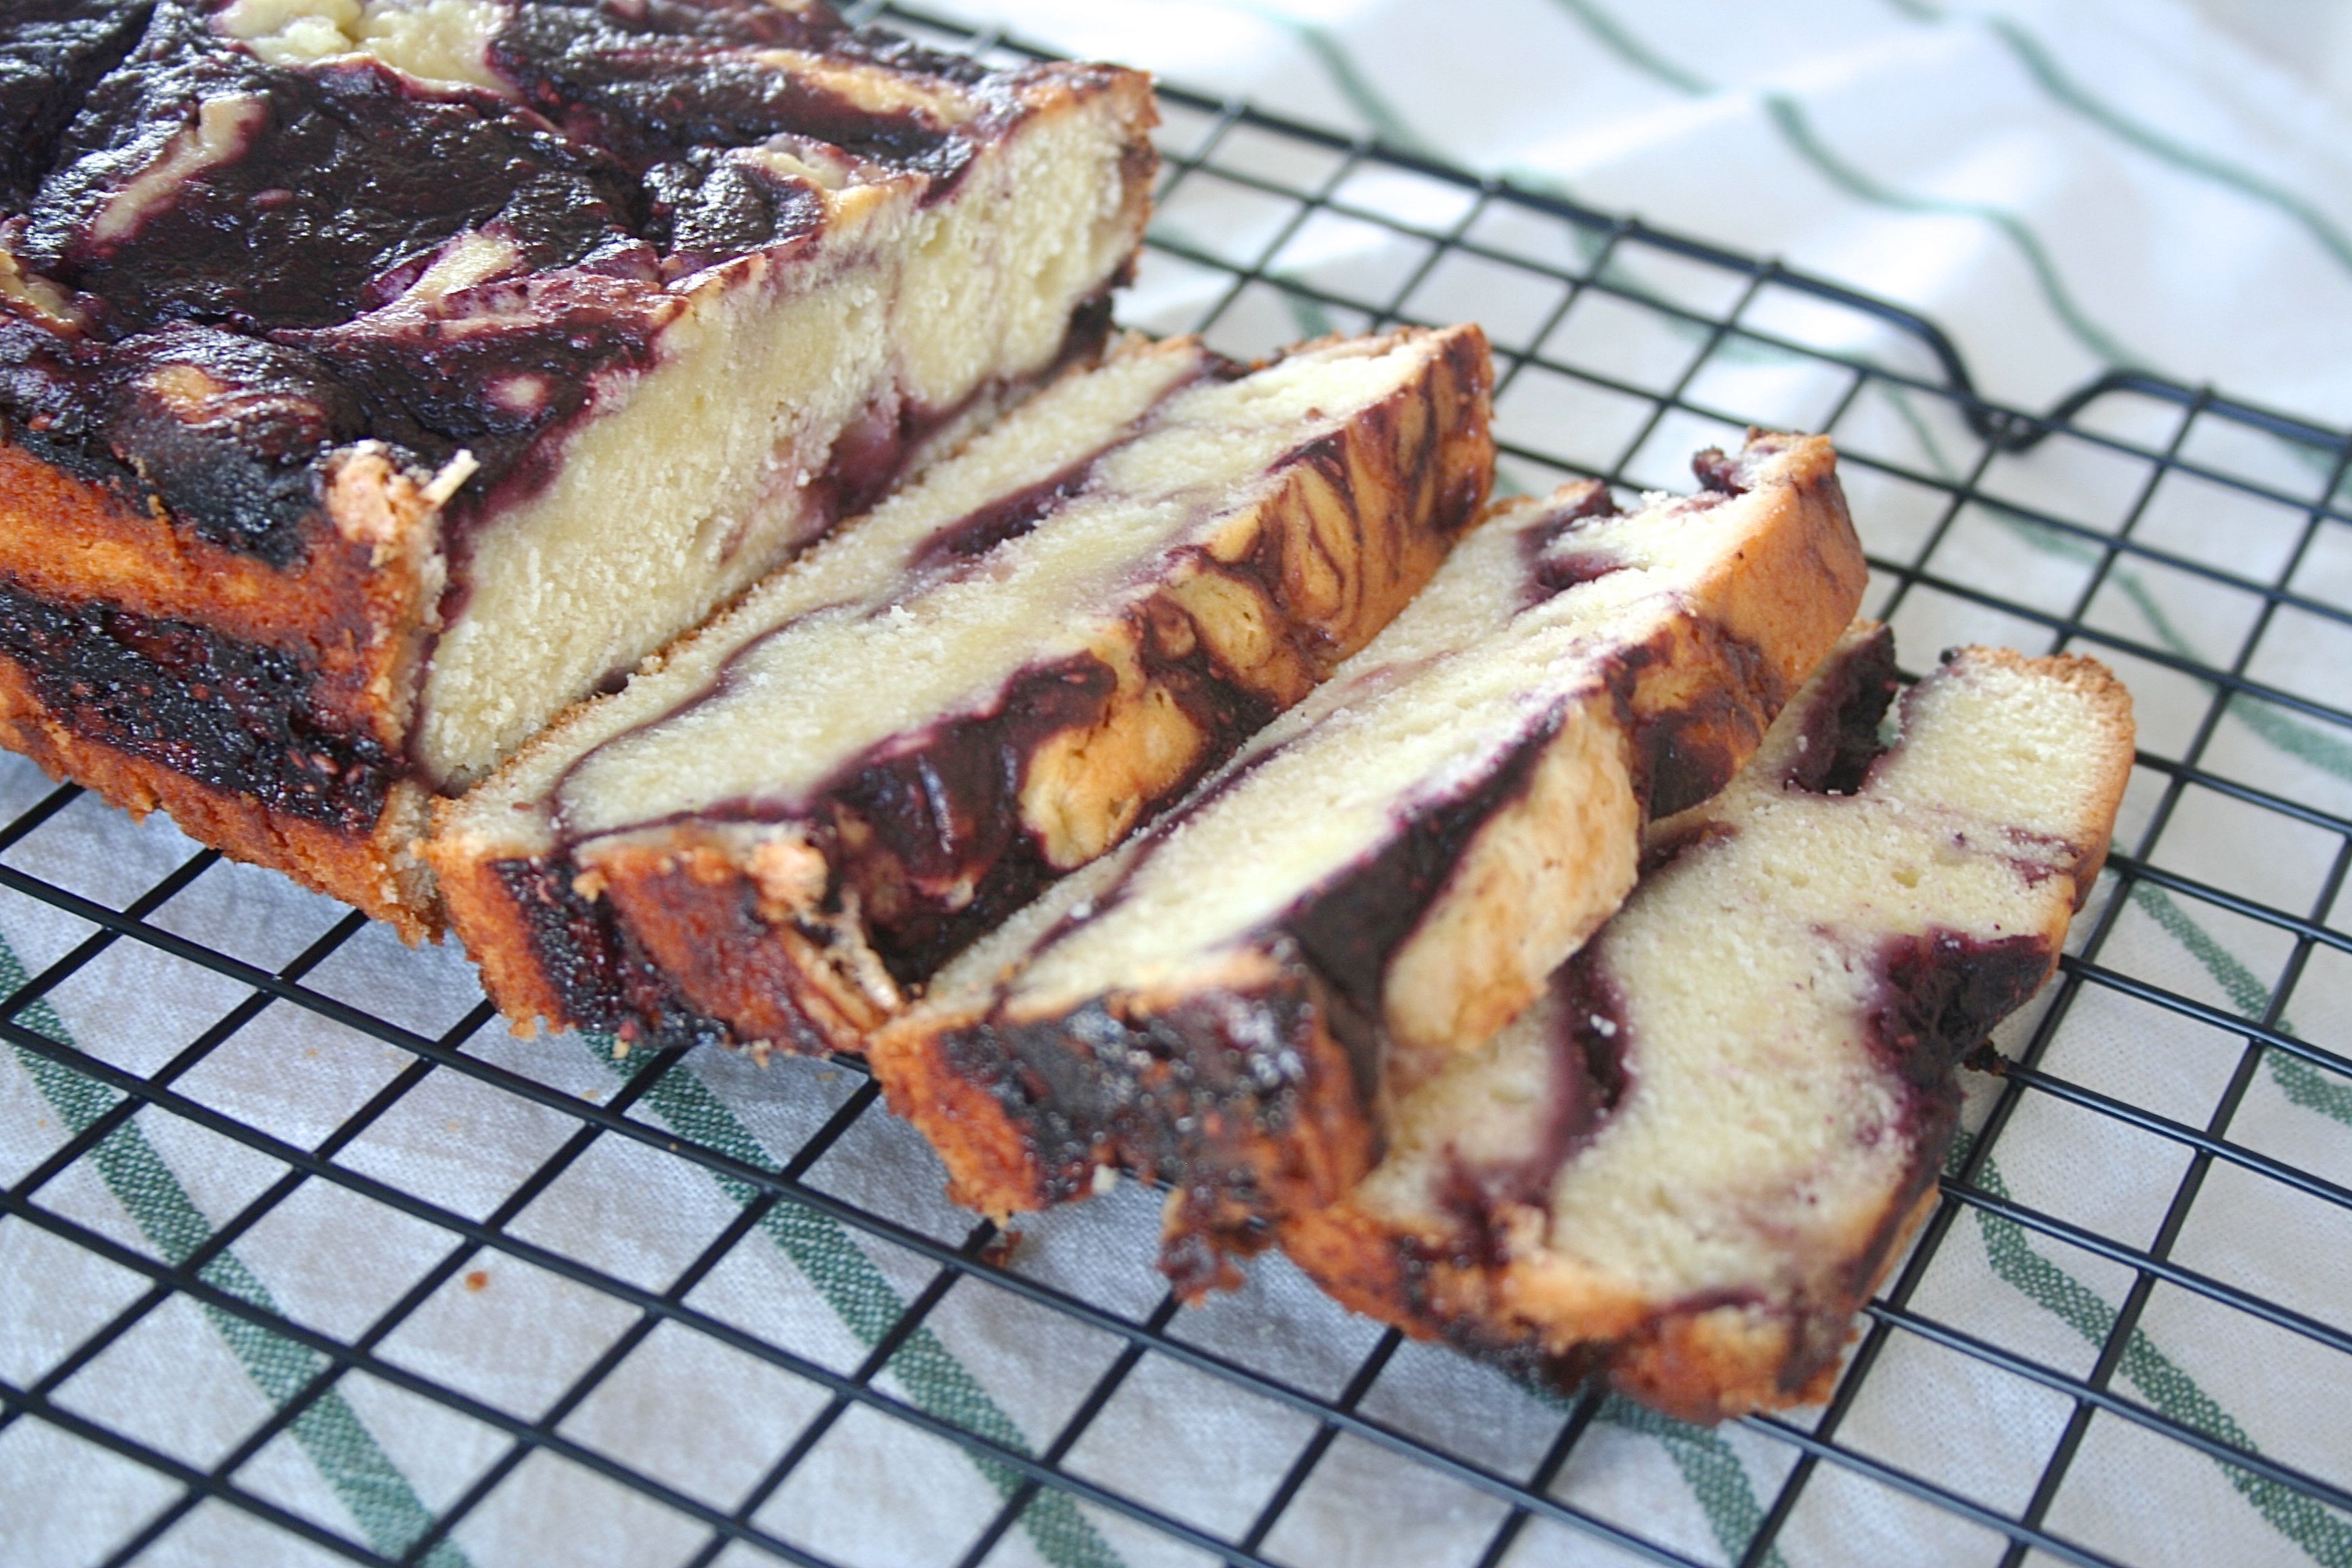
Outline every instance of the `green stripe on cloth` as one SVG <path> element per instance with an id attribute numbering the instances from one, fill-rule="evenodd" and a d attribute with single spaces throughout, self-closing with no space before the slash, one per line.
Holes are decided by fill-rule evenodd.
<path id="1" fill-rule="evenodd" d="M 1624 62 L 1669 87 L 1693 98 L 1710 95 L 1718 90 L 1715 84 L 1661 56 L 1604 9 L 1585 0 L 1554 0 L 1554 4 L 1572 16 L 1595 38 Z"/>
<path id="2" fill-rule="evenodd" d="M 2108 104 L 2063 70 L 2053 52 L 2011 17 L 1986 16 L 1980 24 L 2010 49 L 2028 75 L 2049 98 L 2163 164 L 2211 182 L 2275 211 L 2305 229 L 2317 244 L 2348 269 L 2352 269 L 2352 240 L 2318 208 L 2273 181 L 2179 141 Z M 1894 7 L 1913 21 L 1949 23 L 1951 14 L 1917 0 L 1888 0 Z"/>
<path id="3" fill-rule="evenodd" d="M 1830 183 L 1847 195 L 1873 205 L 1920 215 L 1963 217 L 1989 225 L 2003 234 L 2021 254 L 2052 312 L 2090 353 L 2115 368 L 2145 363 L 2094 321 L 2076 301 L 2040 237 L 2016 215 L 1989 204 L 1914 195 L 1883 184 L 1836 154 L 1819 135 L 1800 102 L 1783 93 L 1759 93 L 1769 119 L 1791 148 Z M 1593 0 L 1552 0 L 1556 7 L 1570 16 L 1624 64 L 1687 96 L 1705 96 L 1720 90 L 1715 84 L 1655 53 Z"/>
<path id="4" fill-rule="evenodd" d="M 881 1341 L 904 1315 L 908 1303 L 836 1220 L 786 1197 L 768 1207 L 760 1227 L 798 1268 L 855 1337 L 869 1348 Z M 887 1363 L 919 1408 L 1025 1455 L 1033 1452 L 1024 1435 L 967 1369 L 927 1326 L 916 1328 Z M 778 1165 L 756 1137 L 700 1078 L 681 1063 L 662 1075 L 643 1101 L 677 1133 L 741 1163 L 772 1170 Z M 1123 1568 L 1122 1561 L 1065 1493 L 1049 1488 L 1040 1490 L 1022 1514 L 1022 1526 L 1054 1568 Z M 1021 1473 L 976 1454 L 971 1461 L 1000 1494 L 1009 1497 L 1025 1483 Z M 592 1056 L 615 1073 L 627 1071 L 609 1036 L 580 1036 Z M 736 1204 L 748 1205 L 761 1195 L 756 1187 L 731 1176 L 713 1175 L 719 1185 Z"/>
<path id="5" fill-rule="evenodd" d="M 2166 890 L 2143 882 L 2134 887 L 2133 900 L 2192 955 L 2230 996 L 2233 1006 L 2246 1016 L 2259 1018 L 2268 1008 L 2272 993 L 2252 972 L 2193 920 Z M 2314 1064 L 2273 1048 L 2264 1052 L 2264 1064 L 2288 1101 L 2352 1127 L 2352 1081 L 2328 1073 Z M 2283 1033 L 2295 1034 L 2291 1022 L 2282 1015 L 2277 1026 Z"/>
<path id="6" fill-rule="evenodd" d="M 1311 340 L 1331 335 L 1336 331 L 1336 325 L 1328 313 L 1318 301 L 1305 296 L 1286 291 L 1284 297 L 1285 302 L 1303 337 Z"/>
<path id="7" fill-rule="evenodd" d="M 1710 1429 L 1671 1418 L 1612 1393 L 1599 1411 L 1599 1419 L 1656 1440 L 1664 1447 L 1706 1516 L 1712 1534 L 1728 1561 L 1740 1562 L 1765 1518 L 1744 1461 L 1719 1435 Z M 1769 1549 L 1763 1561 L 1770 1568 L 1788 1568 L 1776 1546 Z"/>
<path id="8" fill-rule="evenodd" d="M 1244 0 L 1218 0 L 1225 7 L 1291 31 L 1307 47 L 1336 88 L 1388 146 L 1445 162 L 1460 162 L 1413 131 L 1355 64 L 1338 37 L 1328 30 Z M 1618 256 L 1612 256 L 1593 277 L 1620 293 L 1658 307 L 1663 326 L 1691 342 L 1714 335 L 1713 326 L 1684 318 L 1684 308 L 1650 289 Z M 1502 181 L 1529 194 L 1576 202 L 1572 188 L 1555 175 L 1526 165 L 1513 164 L 1491 171 Z M 1734 333 L 1717 344 L 1715 355 L 1732 363 L 1801 363 L 1801 359 Z M 1286 300 L 1306 337 L 1326 336 L 1337 330 L 1318 300 L 1286 290 Z M 1580 225 L 1570 225 L 1569 234 L 1587 262 L 1606 243 L 1602 234 Z M 1197 251 L 1210 248 L 1155 217 L 1153 232 Z M 1278 288 L 1288 282 L 1303 288 L 1312 286 L 1276 268 L 1266 275 Z M 1510 477 L 1508 494 L 1528 493 L 1518 479 Z"/>
<path id="9" fill-rule="evenodd" d="M 1950 483 L 1958 484 L 1962 478 L 1928 423 L 1915 405 L 1906 388 L 1890 381 L 1875 384 L 1902 421 L 1918 441 L 1938 476 Z"/>
<path id="10" fill-rule="evenodd" d="M 2263 177 L 2174 140 L 2100 101 L 2062 70 L 2053 56 L 2031 35 L 2010 19 L 1990 17 L 1985 26 L 2011 48 L 2034 80 L 2056 100 L 2074 110 L 2123 140 L 2175 168 L 2204 177 L 2278 211 L 2305 229 L 2317 243 L 2347 268 L 2352 268 L 2352 240 L 2333 226 L 2320 211 L 2293 193 Z"/>
<path id="11" fill-rule="evenodd" d="M 291 1422 L 291 1435 L 349 1512 L 373 1551 L 398 1558 L 436 1520 L 337 1388 L 330 1388 Z M 119 1124 L 87 1154 L 107 1188 L 163 1259 L 178 1266 L 213 1237 L 213 1226 L 134 1120 Z M 215 1306 L 198 1306 L 264 1396 L 280 1407 L 307 1386 L 328 1363 L 316 1352 Z M 115 1090 L 19 1046 L 15 1058 L 67 1126 L 79 1135 L 121 1099 Z M 222 1250 L 197 1272 L 208 1284 L 270 1313 L 280 1311 L 263 1282 L 231 1251 Z M 38 999 L 19 1012 L 19 1023 L 63 1046 L 74 1043 L 62 1020 L 47 1001 Z M 0 994 L 14 994 L 28 978 L 14 949 L 0 939 Z M 456 1544 L 444 1539 L 423 1560 L 436 1568 L 467 1568 L 468 1559 Z"/>
<path id="12" fill-rule="evenodd" d="M 1801 105 L 1792 98 L 1778 93 L 1763 95 L 1767 111 L 1792 146 L 1827 179 L 1853 197 L 1890 209 L 1923 215 L 1969 218 L 1995 227 L 2008 237 L 2024 258 L 2048 306 L 2078 342 L 2096 357 L 2117 368 L 2144 363 L 2094 321 L 2067 288 L 2056 264 L 2032 228 L 2013 214 L 1990 204 L 1913 195 L 1879 182 L 1833 153 L 1817 133 Z"/>
<path id="13" fill-rule="evenodd" d="M 1289 34 L 1307 51 L 1341 97 L 1371 130 L 1377 140 L 1392 149 L 1429 157 L 1443 156 L 1437 147 L 1412 129 L 1399 110 L 1383 96 L 1358 67 L 1337 35 L 1329 29 L 1272 6 L 1252 4 L 1247 0 L 1216 0 L 1221 9 L 1247 16 Z"/>
<path id="14" fill-rule="evenodd" d="M 2275 748 L 2346 780 L 2352 781 L 2352 744 L 2281 712 L 2262 700 L 2241 693 L 2232 696 L 2229 710 L 2231 716 Z"/>
<path id="15" fill-rule="evenodd" d="M 2352 743 L 2308 721 L 2291 717 L 2259 698 L 2238 692 L 2230 699 L 2228 712 L 2273 748 L 2352 783 Z M 2174 655 L 2202 663 L 2206 658 L 2173 620 L 2139 573 L 2118 564 L 2108 578 L 2137 609 L 2159 642 Z M 2103 552 L 2096 545 L 2031 520 L 2015 516 L 1993 503 L 1986 509 L 2008 531 L 2037 552 L 2084 563 L 2094 561 Z M 1910 410 L 1900 388 L 1889 386 L 1886 391 L 1909 422 L 1925 436 L 1915 411 Z M 1941 468 L 1943 458 L 1931 446 L 1931 457 Z"/>
<path id="16" fill-rule="evenodd" d="M 2347 782 L 2352 782 L 2352 743 L 2284 713 L 2261 699 L 2239 692 L 2231 697 L 2226 711 L 2268 744 Z M 2139 573 L 2118 564 L 2108 578 L 2137 608 L 2160 643 L 2174 655 L 2201 663 L 2207 659 L 2171 617 Z M 2086 541 L 1994 508 L 1993 516 L 2013 535 L 2041 552 L 2084 563 L 2095 560 L 2102 552 Z"/>
<path id="17" fill-rule="evenodd" d="M 2116 1326 L 2116 1313 L 2101 1296 L 2032 1247 L 2024 1226 L 2013 1220 L 1977 1208 L 1975 1212 L 1991 1268 L 1999 1278 L 2062 1320 L 2094 1345 L 2104 1345 Z M 2126 1342 L 2117 1368 L 2153 1409 L 2173 1420 L 2251 1453 L 2261 1450 L 2237 1421 L 2180 1366 L 2160 1352 L 2144 1330 L 2135 1327 Z M 2352 1568 L 2352 1524 L 2315 1499 L 2217 1458 L 2221 1473 L 2269 1523 L 2324 1568 Z M 1989 1157 L 1976 1178 L 1980 1189 L 2005 1201 L 2011 1195 L 1997 1164 Z M 1957 1141 L 1946 1165 L 1948 1173 L 1959 1169 L 1971 1142 L 1966 1136 Z"/>
<path id="18" fill-rule="evenodd" d="M 1660 1443 L 1701 1508 L 1714 1539 L 1728 1561 L 1742 1561 L 1765 1517 L 1745 1462 L 1717 1431 L 1660 1414 L 1612 1392 L 1604 1396 L 1594 1419 Z M 1574 1402 L 1546 1384 L 1522 1381 L 1519 1385 L 1544 1404 L 1567 1414 Z M 1762 1562 L 1769 1568 L 1788 1568 L 1777 1546 L 1769 1548 Z"/>
<path id="19" fill-rule="evenodd" d="M 772 1206 L 761 1224 L 863 1343 L 877 1342 L 904 1311 L 904 1300 L 835 1221 L 787 1200 Z M 1718 1435 L 1612 1397 L 1600 1418 L 1662 1442 L 1698 1501 L 1719 1544 L 1736 1559 L 1763 1519 L 1744 1464 Z M 1025 1437 L 929 1329 L 917 1329 L 890 1364 L 919 1405 L 1010 1447 L 1029 1453 Z M 698 1077 L 682 1068 L 667 1072 L 646 1100 L 674 1131 L 745 1163 L 773 1166 L 766 1150 Z M 1058 1568 L 1116 1568 L 1120 1560 L 1064 1494 L 1041 1491 L 1022 1522 L 1040 1550 Z M 1015 1472 L 977 1458 L 973 1462 L 1001 1491 L 1010 1494 L 1022 1479 Z M 620 1068 L 608 1038 L 585 1036 L 593 1054 L 610 1068 Z M 749 1184 L 721 1176 L 719 1184 L 739 1203 L 757 1195 Z M 1776 1552 L 1767 1561 L 1783 1568 Z"/>

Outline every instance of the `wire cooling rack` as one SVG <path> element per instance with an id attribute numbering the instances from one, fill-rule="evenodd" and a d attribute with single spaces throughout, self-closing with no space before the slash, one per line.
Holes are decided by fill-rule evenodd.
<path id="1" fill-rule="evenodd" d="M 1934 326 L 1885 302 L 1549 197 L 1170 89 L 1160 220 L 1126 319 L 1250 355 L 1308 332 L 1477 317 L 1496 341 L 1504 484 L 1532 490 L 1571 474 L 1673 488 L 1693 451 L 1754 422 L 1830 430 L 1872 555 L 1872 603 L 1916 661 L 1961 639 L 2098 654 L 2140 694 L 2143 747 L 2109 871 L 2043 1004 L 2005 1029 L 1931 1221 L 1868 1315 L 1828 1406 L 1699 1433 L 1603 1396 L 1543 1397 L 1326 1308 L 1271 1258 L 1243 1296 L 1182 1310 L 1149 1273 L 1151 1199 L 1132 1190 L 1002 1237 L 937 1199 L 938 1172 L 851 1065 L 635 1057 L 580 1069 L 604 1046 L 508 1038 L 454 954 L 399 950 L 380 929 L 9 764 L 0 782 L 0 923 L 26 952 L 0 953 L 0 1028 L 48 1142 L 0 1170 L 0 1308 L 64 1326 L 0 1371 L 0 1503 L 28 1561 L 347 1559 L 370 1563 L 466 1562 L 493 1518 L 556 1541 L 575 1509 L 597 1514 L 603 1549 L 551 1548 L 544 1562 L 1368 1562 L 1440 1516 L 1459 1563 L 1840 1561 L 2172 1562 L 2163 1520 L 2200 1485 L 2244 1514 L 2250 1560 L 2349 1562 L 2346 1426 L 2282 1434 L 2276 1379 L 2231 1373 L 2252 1357 L 2343 1409 L 2352 1318 L 2292 1260 L 2346 1244 L 2351 1066 L 2289 1018 L 2345 1016 L 2352 795 L 2322 764 L 2352 752 L 2343 683 L 2280 674 L 2279 645 L 2348 647 L 2345 434 L 2148 376 L 2112 374 L 2040 416 L 1988 405 Z M 509 1330 L 517 1360 L 562 1366 L 530 1387 L 433 1349 L 432 1322 L 526 1276 L 543 1289 Z M 2081 1202 L 2063 1177 L 2003 1179 L 2051 1146 L 2145 1173 L 2122 1201 Z M 752 1249 L 791 1260 L 801 1296 L 765 1313 L 719 1289 Z M 964 1498 L 944 1549 L 826 1509 L 928 1506 Z M 188 1354 L 127 1350 L 183 1319 L 228 1351 L 209 1384 Z M 681 1465 L 631 1433 L 721 1428 L 724 1460 Z M 1027 51 L 892 9 L 887 19 L 934 42 L 1000 58 Z M 303 1279 L 383 1274 L 359 1307 L 306 1310 Z M 2333 1139 L 2278 1135 L 2248 1107 L 2281 1092 Z M 2155 1081 L 2116 1066 L 2116 1039 L 2200 1064 Z M 677 1220 L 640 1235 L 602 1205 L 625 1186 Z M 2010 1412 L 1976 1438 L 1948 1390 Z M 370 1426 L 450 1434 L 387 1456 Z M 299 1100 L 252 1087 L 313 1072 L 331 1086 Z M 2290 1237 L 2283 1266 L 2231 1249 L 2254 1234 Z M 2134 1525 L 2073 1499 L 2123 1485 Z M 855 1472 L 884 1452 L 898 1474 L 880 1495 Z M 656 1348 L 700 1375 L 644 1376 Z M 1869 1515 L 1892 1537 L 1807 1522 Z M 567 1502 L 557 1471 L 603 1500 Z"/>

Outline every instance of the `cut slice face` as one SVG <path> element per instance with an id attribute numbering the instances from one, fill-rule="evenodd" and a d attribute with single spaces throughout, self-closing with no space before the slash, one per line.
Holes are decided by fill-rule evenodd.
<path id="1" fill-rule="evenodd" d="M 1066 376 L 900 495 L 681 643 L 615 696 L 583 706 L 444 817 L 430 850 L 457 927 L 506 1011 L 663 1044 L 710 1037 L 790 1049 L 854 1048 L 953 952 L 1179 795 L 1372 637 L 1431 576 L 1483 503 L 1491 477 L 1486 344 L 1475 327 L 1315 343 L 1249 374 L 1188 341 L 1124 344 L 1098 371 Z"/>
<path id="2" fill-rule="evenodd" d="M 1407 1083 L 1483 1043 L 1538 994 L 1547 975 L 1612 911 L 1633 883 L 1643 821 L 1706 798 L 1729 778 L 1856 609 L 1865 573 L 1824 439 L 1759 434 L 1737 458 L 1702 454 L 1700 495 L 1656 498 L 1622 517 L 1597 483 L 1499 509 L 1388 631 L 1152 829 L 1039 900 L 943 972 L 923 1004 L 877 1037 L 870 1055 L 893 1102 L 940 1147 L 961 1200 L 996 1215 L 1084 1194 L 1105 1166 L 1173 1184 L 1171 1265 L 1188 1287 L 1222 1276 L 1221 1247 L 1249 1244 L 1268 1217 L 1339 1198 L 1370 1164 L 1374 1083 Z"/>
<path id="3" fill-rule="evenodd" d="M 1625 907 L 1560 973 L 1544 1000 L 1490 1044 L 1396 1100 L 1384 1115 L 1385 1158 L 1345 1202 L 1287 1222 L 1284 1247 L 1348 1306 L 1570 1384 L 1598 1370 L 1629 1395 L 1701 1421 L 1822 1396 L 1857 1311 L 1926 1208 L 1959 1109 L 1955 1063 L 2047 980 L 2074 911 L 2097 875 L 2134 753 L 2129 697 L 2102 667 L 2086 659 L 1961 649 L 1905 696 L 1898 739 L 1882 750 L 1879 722 L 1894 689 L 1891 639 L 1862 626 L 1780 720 L 1753 763 L 1721 797 L 1653 829 L 1649 868 Z"/>

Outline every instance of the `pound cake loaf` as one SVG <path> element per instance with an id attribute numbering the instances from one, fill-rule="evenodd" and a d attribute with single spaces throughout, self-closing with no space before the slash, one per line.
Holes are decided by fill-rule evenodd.
<path id="1" fill-rule="evenodd" d="M 796 1051 L 854 1049 L 951 954 L 1066 872 L 1104 853 L 1371 638 L 1429 578 L 1482 506 L 1492 477 L 1486 348 L 1476 327 L 1312 343 L 1247 374 L 1190 340 L 1124 343 L 1098 370 L 1071 373 L 606 698 L 586 704 L 442 817 L 430 848 L 454 924 L 510 1017 L 606 1030 L 653 1047 L 711 1039 Z"/>
<path id="2" fill-rule="evenodd" d="M 1891 746 L 1878 733 L 1894 685 L 1891 638 L 1862 626 L 1783 716 L 1747 772 L 1717 799 L 1654 827 L 1643 879 L 1622 910 L 1562 969 L 1543 1001 L 1495 1040 L 1384 1107 L 1385 1158 L 1343 1203 L 1285 1221 L 1283 1247 L 1348 1306 L 1569 1386 L 1592 1374 L 1672 1415 L 1700 1421 L 1824 1397 L 1855 1315 L 1928 1207 L 1959 1109 L 1955 1063 L 2049 978 L 2074 911 L 2096 879 L 2134 753 L 2129 697 L 2091 660 L 1963 648 L 1905 695 Z"/>
<path id="3" fill-rule="evenodd" d="M 877 1037 L 869 1056 L 892 1103 L 940 1149 L 960 1200 L 997 1216 L 1075 1197 L 1118 1170 L 1171 1185 L 1167 1264 L 1187 1290 L 1227 1278 L 1223 1253 L 1263 1244 L 1271 1218 L 1339 1200 L 1370 1167 L 1377 1147 L 1374 1089 L 1436 1071 L 1512 1018 L 1634 884 L 1643 821 L 1702 801 L 1727 783 L 1857 609 L 1865 573 L 1825 439 L 1757 434 L 1738 457 L 1699 456 L 1700 494 L 1654 498 L 1623 517 L 1597 483 L 1497 509 L 1391 628 L 1181 805 L 1116 854 L 1064 882 L 943 972 L 922 1004 Z"/>
<path id="4" fill-rule="evenodd" d="M 433 796 L 480 778 L 567 704 L 614 680 L 888 487 L 931 444 L 1101 342 L 1149 208 L 1154 111 L 1145 78 L 1105 66 L 1044 65 L 998 72 L 845 23 L 818 0 L 25 0 L 0 15 L 0 742 L 135 810 L 166 807 L 187 831 L 238 857 L 275 866 L 418 934 L 435 923 L 431 881 L 412 852 Z"/>

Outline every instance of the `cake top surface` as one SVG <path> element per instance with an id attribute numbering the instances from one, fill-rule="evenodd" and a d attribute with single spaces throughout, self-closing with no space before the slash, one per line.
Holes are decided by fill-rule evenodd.
<path id="1" fill-rule="evenodd" d="M 1053 94 L 1112 79 L 1107 68 L 1035 67 L 1001 73 L 845 22 L 821 0 L 30 0 L 0 16 L 0 112 L 12 132 L 0 160 L 0 409 L 19 438 L 96 478 L 171 466 L 140 459 L 232 431 L 250 469 L 165 502 L 219 543 L 290 557 L 289 524 L 312 504 L 311 465 L 331 447 L 373 436 L 428 471 L 466 449 L 495 481 L 541 433 L 576 416 L 596 372 L 639 365 L 696 292 L 766 260 L 814 253 L 828 232 L 854 232 L 880 201 L 934 202 L 952 192 L 977 153 Z"/>

